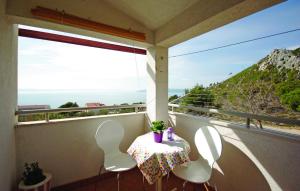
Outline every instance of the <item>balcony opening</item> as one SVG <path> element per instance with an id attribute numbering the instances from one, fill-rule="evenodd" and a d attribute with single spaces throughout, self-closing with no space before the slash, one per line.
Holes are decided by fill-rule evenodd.
<path id="1" fill-rule="evenodd" d="M 170 49 L 170 66 L 169 87 L 186 88 L 184 97 L 173 96 L 170 101 L 184 107 L 172 109 L 179 112 L 237 122 L 245 126 L 260 129 L 268 129 L 300 135 L 299 123 L 300 115 L 300 46 L 299 39 L 300 35 L 299 20 L 295 18 L 299 10 L 299 6 L 293 6 L 293 2 L 288 2 L 283 5 L 263 11 L 242 19 L 180 44 Z M 286 120 L 290 124 L 285 124 Z M 277 17 L 280 12 L 281 16 Z M 283 120 L 275 120 L 281 118 Z"/>
<path id="2" fill-rule="evenodd" d="M 41 113 L 19 116 L 19 121 L 45 120 L 45 116 L 50 119 L 56 119 L 68 117 L 79 117 L 120 113 L 134 112 L 137 110 L 144 111 L 144 108 L 126 107 L 133 104 L 145 104 L 145 73 L 146 69 L 145 50 L 135 47 L 134 43 L 130 46 L 126 46 L 83 36 L 43 29 L 25 26 L 20 26 L 19 32 L 18 63 L 18 111 L 39 110 L 48 110 L 60 108 L 73 108 L 82 107 L 89 108 L 71 112 Z M 119 104 L 120 108 L 108 107 Z"/>

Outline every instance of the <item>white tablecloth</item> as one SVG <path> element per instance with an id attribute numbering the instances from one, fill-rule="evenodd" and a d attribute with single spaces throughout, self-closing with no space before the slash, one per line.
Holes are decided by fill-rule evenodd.
<path id="1" fill-rule="evenodd" d="M 136 138 L 127 151 L 136 161 L 138 166 L 142 173 L 150 184 L 153 184 L 156 180 L 165 175 L 175 168 L 176 165 L 182 165 L 191 162 L 188 155 L 190 151 L 190 146 L 187 141 L 176 135 L 174 135 L 174 141 L 167 140 L 167 135 L 165 132 L 162 143 L 158 143 L 154 142 L 153 133 L 152 132 L 145 134 Z"/>

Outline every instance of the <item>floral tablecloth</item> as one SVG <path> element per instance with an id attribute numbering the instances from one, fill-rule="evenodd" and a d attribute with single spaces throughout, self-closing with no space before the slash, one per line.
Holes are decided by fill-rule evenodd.
<path id="1" fill-rule="evenodd" d="M 145 134 L 136 138 L 127 151 L 136 161 L 137 165 L 144 176 L 151 185 L 161 177 L 167 174 L 174 169 L 176 165 L 184 165 L 190 161 L 188 154 L 189 154 L 190 150 L 190 146 L 187 141 L 176 135 L 174 137 L 174 141 L 167 140 L 167 136 L 168 135 L 164 134 L 163 141 L 162 143 L 158 143 L 154 142 L 153 134 L 152 132 Z"/>

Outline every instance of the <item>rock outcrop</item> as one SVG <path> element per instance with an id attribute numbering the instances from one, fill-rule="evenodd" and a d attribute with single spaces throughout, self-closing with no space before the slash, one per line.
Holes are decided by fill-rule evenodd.
<path id="1" fill-rule="evenodd" d="M 259 70 L 261 71 L 266 69 L 271 65 L 275 66 L 279 71 L 280 71 L 285 68 L 286 69 L 296 70 L 300 72 L 300 59 L 299 55 L 295 55 L 294 51 L 293 50 L 281 49 L 275 49 L 274 51 L 265 58 L 259 63 Z"/>

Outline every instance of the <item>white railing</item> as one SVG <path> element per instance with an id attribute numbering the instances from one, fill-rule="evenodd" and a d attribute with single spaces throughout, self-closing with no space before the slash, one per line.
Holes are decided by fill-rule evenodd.
<path id="1" fill-rule="evenodd" d="M 138 113 L 140 109 L 145 108 L 146 108 L 146 104 L 133 104 L 131 105 L 118 105 L 106 106 L 88 107 L 78 107 L 66 108 L 48 109 L 44 109 L 26 110 L 17 110 L 15 113 L 16 116 L 23 116 L 37 114 L 44 114 L 45 116 L 45 121 L 48 122 L 49 122 L 49 114 L 52 113 L 63 113 L 78 112 L 82 111 L 99 110 L 104 110 L 104 109 L 108 110 L 125 109 L 129 109 L 133 108 L 135 109 L 134 112 L 137 113 Z"/>
<path id="2" fill-rule="evenodd" d="M 260 115 L 249 113 L 240 112 L 234 111 L 230 111 L 219 109 L 215 109 L 199 107 L 189 106 L 184 106 L 176 104 L 169 104 L 169 107 L 171 107 L 171 109 L 174 113 L 174 108 L 180 108 L 187 109 L 199 112 L 211 113 L 218 114 L 223 114 L 240 117 L 246 119 L 246 127 L 249 128 L 250 126 L 250 120 L 253 119 L 259 120 L 262 121 L 268 121 L 278 123 L 282 123 L 290 125 L 296 125 L 300 126 L 300 120 L 294 119 L 281 118 L 277 117 L 270 116 L 264 115 Z"/>

